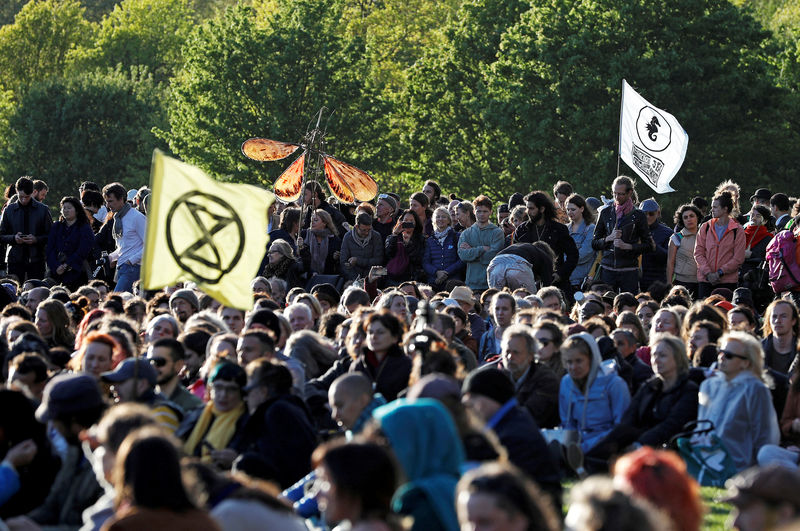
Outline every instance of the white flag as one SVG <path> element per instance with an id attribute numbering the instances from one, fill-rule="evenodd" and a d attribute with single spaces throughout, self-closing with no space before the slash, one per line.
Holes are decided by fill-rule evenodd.
<path id="1" fill-rule="evenodd" d="M 634 90 L 623 80 L 622 104 L 620 130 L 619 153 L 623 161 L 629 166 L 657 193 L 663 193 L 675 191 L 669 184 L 680 168 L 684 160 L 688 144 L 688 135 L 674 116 L 652 105 Z"/>

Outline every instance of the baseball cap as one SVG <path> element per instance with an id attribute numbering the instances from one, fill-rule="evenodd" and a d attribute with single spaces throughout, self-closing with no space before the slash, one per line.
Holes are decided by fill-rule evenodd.
<path id="1" fill-rule="evenodd" d="M 91 375 L 83 373 L 72 373 L 55 376 L 45 387 L 42 401 L 36 412 L 36 419 L 43 423 L 54 419 L 64 414 L 69 414 L 84 411 L 104 404 L 97 381 Z"/>
<path id="2" fill-rule="evenodd" d="M 156 370 L 147 359 L 139 358 L 128 358 L 119 363 L 115 369 L 101 374 L 101 379 L 106 382 L 113 383 L 119 383 L 135 377 L 147 380 L 153 387 L 157 382 L 158 375 Z"/>
<path id="3" fill-rule="evenodd" d="M 657 202 L 653 199 L 647 199 L 640 204 L 640 210 L 644 212 L 655 212 L 659 210 L 659 206 Z"/>

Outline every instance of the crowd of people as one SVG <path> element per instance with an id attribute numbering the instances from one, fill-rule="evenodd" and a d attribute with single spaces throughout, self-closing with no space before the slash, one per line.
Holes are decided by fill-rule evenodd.
<path id="1" fill-rule="evenodd" d="M 800 382 L 798 286 L 774 293 L 766 275 L 767 249 L 773 238 L 797 238 L 800 202 L 759 188 L 745 213 L 738 185 L 722 182 L 709 201 L 698 196 L 667 217 L 654 198 L 638 200 L 633 180 L 621 175 L 610 186 L 611 199 L 584 197 L 562 180 L 550 192 L 515 193 L 503 204 L 482 194 L 470 201 L 445 195 L 434 180 L 406 199 L 390 193 L 353 206 L 329 202 L 318 183 L 307 182 L 299 204 L 269 206 L 269 240 L 257 277 L 249 279 L 254 301 L 249 309 L 226 307 L 189 282 L 155 291 L 143 290 L 139 279 L 150 191 L 85 182 L 74 197 L 62 197 L 56 223 L 46 205 L 47 184 L 24 176 L 7 189 L 0 225 L 6 272 L 0 283 L 0 346 L 4 384 L 0 394 L 0 529 L 266 529 L 413 530 L 700 529 L 705 514 L 698 485 L 727 481 L 732 526 L 747 531 L 800 522 Z M 711 442 L 725 463 L 696 470 L 687 451 Z M 565 494 L 565 480 L 578 482 Z M 798 258 L 786 255 L 786 269 Z"/>

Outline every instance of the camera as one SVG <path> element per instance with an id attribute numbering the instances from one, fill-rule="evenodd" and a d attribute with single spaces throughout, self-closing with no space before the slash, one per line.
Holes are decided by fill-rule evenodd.
<path id="1" fill-rule="evenodd" d="M 409 229 L 409 228 L 413 229 L 415 226 L 414 222 L 403 222 L 401 226 L 404 229 Z"/>

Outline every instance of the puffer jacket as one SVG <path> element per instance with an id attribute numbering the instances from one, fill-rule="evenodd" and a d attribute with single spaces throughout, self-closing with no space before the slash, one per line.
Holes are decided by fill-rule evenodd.
<path id="1" fill-rule="evenodd" d="M 738 272 L 745 259 L 746 236 L 742 227 L 734 218 L 730 219 L 721 239 L 717 239 L 717 234 L 715 230 L 716 218 L 713 218 L 702 224 L 698 231 L 694 252 L 695 259 L 698 267 L 697 277 L 699 282 L 707 282 L 706 275 L 721 269 L 723 273 L 719 282 L 725 284 L 735 284 L 738 280 Z"/>
<path id="2" fill-rule="evenodd" d="M 627 384 L 612 368 L 605 372 L 599 350 L 593 337 L 587 333 L 575 334 L 589 344 L 593 354 L 584 392 L 577 386 L 568 373 L 562 378 L 559 391 L 559 410 L 562 428 L 579 431 L 581 448 L 585 452 L 590 450 L 610 432 L 615 425 L 619 424 L 630 403 L 630 395 Z"/>
<path id="3" fill-rule="evenodd" d="M 436 272 L 442 270 L 448 273 L 448 279 L 459 278 L 462 276 L 465 265 L 458 256 L 458 244 L 459 236 L 450 226 L 442 243 L 434 236 L 430 237 L 426 239 L 425 248 L 422 263 L 423 268 L 428 276 L 428 283 L 435 286 Z"/>
<path id="4" fill-rule="evenodd" d="M 646 215 L 640 210 L 635 208 L 628 214 L 617 220 L 615 208 L 613 204 L 601 209 L 595 229 L 592 242 L 592 248 L 598 251 L 603 251 L 603 257 L 601 263 L 603 267 L 616 269 L 639 268 L 638 258 L 642 253 L 654 250 L 655 246 L 647 220 Z M 605 238 L 616 230 L 620 230 L 623 242 L 631 244 L 632 250 L 624 250 L 615 248 L 613 242 L 606 242 Z"/>

